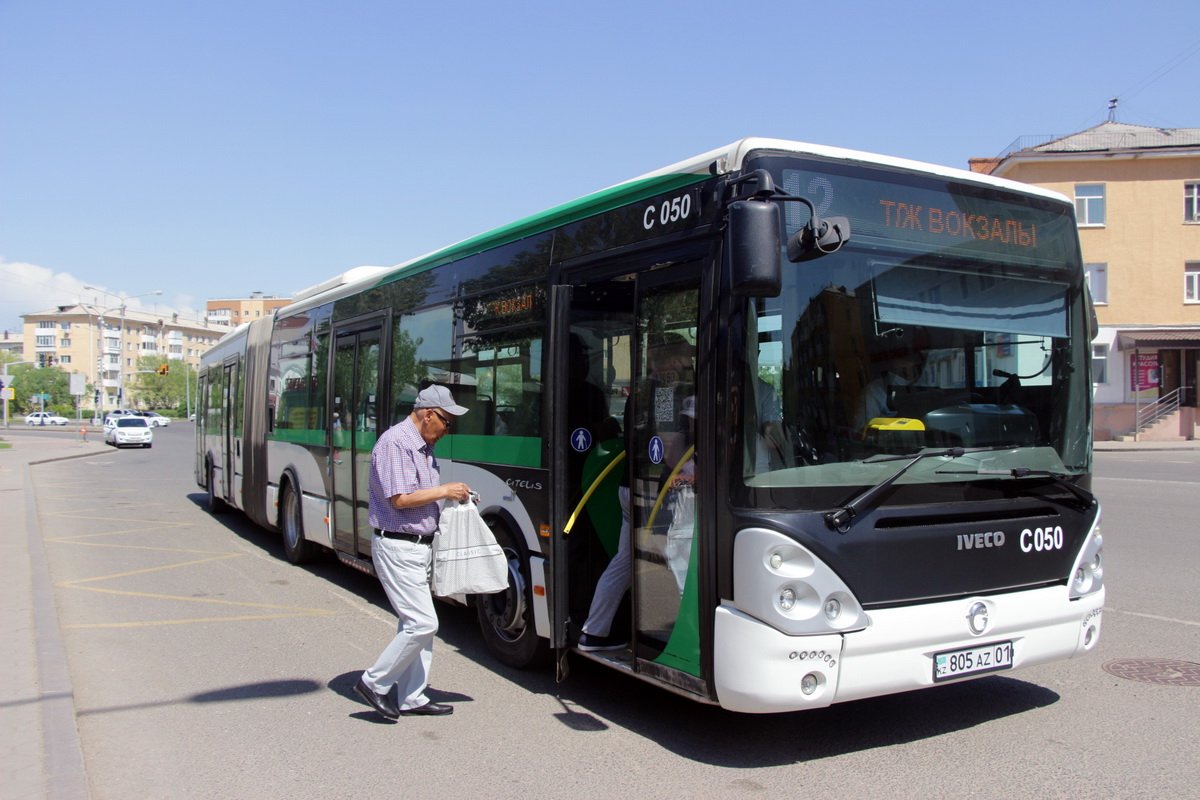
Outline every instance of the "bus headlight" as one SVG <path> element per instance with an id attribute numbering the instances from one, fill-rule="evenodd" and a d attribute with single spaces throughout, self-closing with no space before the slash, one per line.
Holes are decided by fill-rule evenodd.
<path id="1" fill-rule="evenodd" d="M 734 547 L 734 605 L 741 610 L 784 632 L 795 635 L 842 632 L 864 628 L 870 622 L 855 597 L 837 575 L 804 546 L 778 532 L 759 528 L 749 528 L 738 532 Z"/>
<path id="2" fill-rule="evenodd" d="M 1071 574 L 1069 596 L 1073 600 L 1097 592 L 1103 587 L 1103 538 L 1100 531 L 1100 517 L 1098 513 L 1092 528 L 1076 560 Z"/>
<path id="3" fill-rule="evenodd" d="M 796 591 L 790 586 L 785 588 L 780 592 L 779 601 L 779 606 L 782 611 L 789 613 L 794 606 L 796 601 Z"/>

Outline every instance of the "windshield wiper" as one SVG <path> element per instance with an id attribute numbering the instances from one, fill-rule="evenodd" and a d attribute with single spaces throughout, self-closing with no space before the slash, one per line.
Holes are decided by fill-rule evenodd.
<path id="1" fill-rule="evenodd" d="M 897 456 L 879 460 L 885 461 L 906 458 L 911 459 L 894 473 L 882 481 L 857 495 L 846 504 L 834 511 L 827 512 L 824 516 L 827 525 L 833 530 L 844 533 L 849 529 L 850 522 L 863 511 L 874 508 L 885 491 L 912 467 L 922 460 L 933 457 L 942 457 L 957 458 L 968 452 L 967 448 L 957 447 L 934 451 L 925 451 L 909 456 Z"/>
<path id="2" fill-rule="evenodd" d="M 1003 475 L 1015 478 L 1034 477 L 1044 477 L 1049 478 L 1057 485 L 1071 493 L 1080 502 L 1083 509 L 1090 508 L 1097 503 L 1096 497 L 1090 492 L 1080 487 L 1070 480 L 1071 474 L 1048 470 L 1023 467 L 1013 468 L 965 470 L 961 471 L 946 471 L 950 474 Z"/>

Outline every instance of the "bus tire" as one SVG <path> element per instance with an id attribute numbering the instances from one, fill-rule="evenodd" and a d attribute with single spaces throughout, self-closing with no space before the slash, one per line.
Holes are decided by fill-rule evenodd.
<path id="1" fill-rule="evenodd" d="M 225 508 L 225 503 L 217 494 L 215 476 L 215 468 L 210 462 L 206 470 L 207 474 L 206 484 L 207 494 L 207 509 L 210 514 L 214 515 L 218 515 L 224 512 Z"/>
<path id="2" fill-rule="evenodd" d="M 475 595 L 474 600 L 484 642 L 489 651 L 502 663 L 517 668 L 534 666 L 546 661 L 549 653 L 548 642 L 537 635 L 531 601 L 532 597 L 529 576 L 528 557 L 507 529 L 501 524 L 488 520 L 489 527 L 508 558 L 509 570 L 509 586 L 504 592 Z"/>
<path id="3" fill-rule="evenodd" d="M 311 560 L 315 554 L 315 545 L 304 537 L 303 522 L 299 493 L 294 489 L 291 482 L 285 482 L 280 503 L 280 515 L 279 524 L 282 534 L 285 557 L 292 564 L 302 564 Z"/>

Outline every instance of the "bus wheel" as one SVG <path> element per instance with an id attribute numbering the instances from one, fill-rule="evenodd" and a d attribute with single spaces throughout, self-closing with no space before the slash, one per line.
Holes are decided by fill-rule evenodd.
<path id="1" fill-rule="evenodd" d="M 216 488 L 215 469 L 210 462 L 207 471 L 207 509 L 210 514 L 216 515 L 222 513 L 225 509 L 225 504 L 223 500 L 218 497 Z"/>
<path id="2" fill-rule="evenodd" d="M 535 629 L 528 575 L 528 560 L 505 527 L 489 522 L 489 527 L 508 558 L 508 588 L 502 592 L 475 595 L 475 604 L 485 644 L 498 660 L 510 666 L 522 668 L 544 661 L 548 654 L 547 642 L 539 638 Z"/>
<path id="3" fill-rule="evenodd" d="M 314 554 L 314 545 L 304 538 L 302 516 L 299 495 L 293 488 L 291 483 L 285 483 L 280 504 L 280 525 L 282 533 L 285 556 L 291 564 L 299 564 L 309 561 Z"/>

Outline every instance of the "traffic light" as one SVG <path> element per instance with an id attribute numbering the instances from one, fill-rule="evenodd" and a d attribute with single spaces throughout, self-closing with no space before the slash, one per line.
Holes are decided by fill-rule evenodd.
<path id="1" fill-rule="evenodd" d="M 163 363 L 157 368 L 156 372 L 160 375 L 164 375 L 168 374 L 169 370 L 169 364 Z"/>

